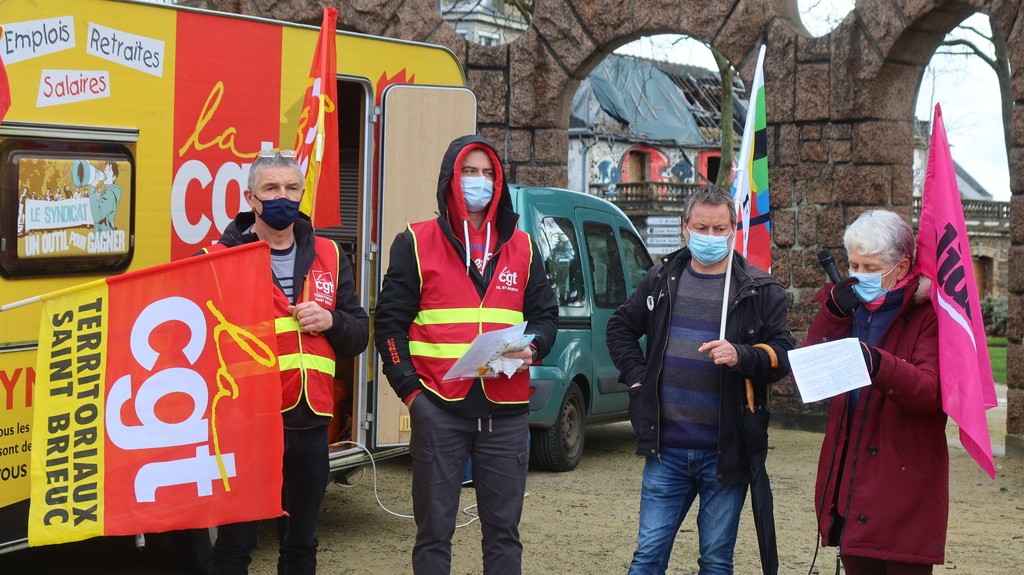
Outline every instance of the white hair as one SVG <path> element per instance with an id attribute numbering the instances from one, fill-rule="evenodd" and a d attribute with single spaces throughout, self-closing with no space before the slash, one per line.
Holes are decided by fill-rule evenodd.
<path id="1" fill-rule="evenodd" d="M 844 235 L 844 243 L 847 253 L 856 247 L 860 254 L 867 257 L 879 257 L 893 265 L 905 258 L 913 262 L 915 242 L 912 228 L 901 216 L 888 210 L 875 209 L 864 212 L 846 228 Z"/>

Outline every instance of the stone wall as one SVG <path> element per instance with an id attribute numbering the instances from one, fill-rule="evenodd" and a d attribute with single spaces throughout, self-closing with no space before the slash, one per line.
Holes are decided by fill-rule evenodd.
<path id="1" fill-rule="evenodd" d="M 338 27 L 365 33 L 436 43 L 449 47 L 465 65 L 469 83 L 479 97 L 480 131 L 499 144 L 514 181 L 526 184 L 566 186 L 569 103 L 579 83 L 605 54 L 642 35 L 683 33 L 715 47 L 734 63 L 749 83 L 759 44 L 768 44 L 765 66 L 775 249 L 773 273 L 790 289 L 791 322 L 796 330 L 804 330 L 816 308 L 811 299 L 824 278 L 815 256 L 821 247 L 840 248 L 843 228 L 861 212 L 880 205 L 910 216 L 912 201 L 912 163 L 915 100 L 924 68 L 947 32 L 976 11 L 987 13 L 1008 39 L 1015 101 L 1024 102 L 1024 19 L 1018 19 L 1023 0 L 905 0 L 858 0 L 855 10 L 830 35 L 811 39 L 798 20 L 795 0 L 539 0 L 533 26 L 520 38 L 510 44 L 487 48 L 466 42 L 440 17 L 437 0 L 346 0 Z M 1010 317 L 1008 363 L 1009 394 L 1007 453 L 1024 455 L 1024 200 L 1024 104 L 1015 107 L 1010 168 L 1013 197 L 1009 266 Z M 218 10 L 317 24 L 321 17 L 324 0 L 196 0 Z M 821 405 L 803 406 L 787 383 L 777 386 L 773 405 L 780 418 L 794 423 L 820 420 Z M 845 266 L 845 254 L 838 250 L 838 266 Z"/>

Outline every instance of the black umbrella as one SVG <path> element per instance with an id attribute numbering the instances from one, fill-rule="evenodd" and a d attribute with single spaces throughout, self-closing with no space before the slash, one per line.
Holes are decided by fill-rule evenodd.
<path id="1" fill-rule="evenodd" d="M 741 419 L 743 427 L 742 440 L 750 460 L 750 485 L 751 503 L 763 575 L 778 575 L 778 559 L 773 496 L 767 471 L 765 465 L 768 448 L 768 428 L 770 413 L 764 405 L 756 406 L 753 390 L 753 383 L 749 378 L 746 382 L 746 392 L 748 405 L 741 408 Z M 772 368 L 777 366 L 777 358 L 773 348 L 764 344 L 755 344 L 766 351 L 771 359 Z"/>

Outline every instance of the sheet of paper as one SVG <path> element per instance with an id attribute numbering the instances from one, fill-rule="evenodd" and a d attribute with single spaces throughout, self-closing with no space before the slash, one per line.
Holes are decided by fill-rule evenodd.
<path id="1" fill-rule="evenodd" d="M 525 348 L 533 338 L 524 334 L 528 322 L 523 322 L 514 326 L 480 334 L 475 338 L 467 352 L 460 358 L 456 362 L 442 379 L 446 380 L 486 377 L 494 377 L 498 375 L 488 364 L 493 360 L 510 351 L 517 351 Z"/>
<path id="2" fill-rule="evenodd" d="M 871 381 L 863 357 L 859 341 L 855 338 L 843 339 L 809 346 L 789 351 L 788 355 L 795 382 L 805 403 L 826 399 L 848 391 L 869 385 Z"/>

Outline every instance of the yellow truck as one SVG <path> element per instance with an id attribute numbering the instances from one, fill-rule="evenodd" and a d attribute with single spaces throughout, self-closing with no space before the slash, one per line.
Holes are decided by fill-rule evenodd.
<path id="1" fill-rule="evenodd" d="M 244 204 L 242 196 L 249 167 L 261 149 L 293 147 L 318 32 L 314 27 L 124 0 L 0 1 L 0 50 L 10 82 L 12 105 L 0 125 L 0 306 L 95 279 L 190 256 L 214 240 Z M 442 47 L 346 33 L 336 34 L 341 206 L 342 225 L 317 231 L 340 242 L 351 259 L 362 304 L 372 312 L 391 241 L 407 222 L 426 219 L 436 210 L 435 189 L 440 156 L 454 136 L 476 132 L 476 101 L 454 54 Z M 29 489 L 28 475 L 39 305 L 27 305 L 0 314 L 0 552 L 24 547 Z M 338 367 L 331 467 L 337 475 L 366 463 L 369 452 L 382 458 L 406 450 L 409 432 L 408 413 L 379 372 L 371 337 L 371 350 Z"/>

